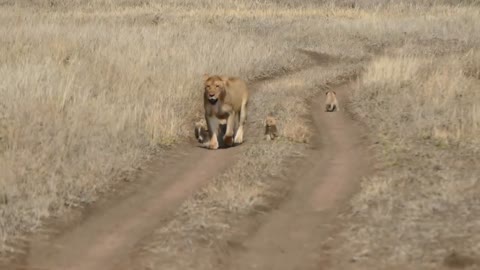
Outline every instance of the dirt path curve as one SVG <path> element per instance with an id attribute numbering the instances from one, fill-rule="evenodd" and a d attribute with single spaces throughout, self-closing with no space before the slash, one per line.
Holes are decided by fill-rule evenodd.
<path id="1" fill-rule="evenodd" d="M 123 193 L 114 195 L 92 206 L 73 222 L 66 222 L 66 226 L 47 226 L 53 232 L 36 234 L 29 242 L 26 254 L 12 264 L 5 267 L 0 265 L 0 269 L 61 270 L 113 270 L 124 264 L 135 246 L 157 229 L 181 203 L 207 182 L 223 172 L 234 162 L 242 151 L 242 146 L 218 151 L 208 151 L 185 144 L 163 160 L 154 161 L 135 183 Z M 263 269 L 309 269 L 305 266 L 315 265 L 316 252 L 319 237 L 327 235 L 323 223 L 327 221 L 325 213 L 339 205 L 338 201 L 349 195 L 359 177 L 365 173 L 369 162 L 362 157 L 365 152 L 361 131 L 345 112 L 324 113 L 321 99 L 312 105 L 313 110 L 312 115 L 317 133 L 307 160 L 292 169 L 292 175 L 298 182 L 291 198 L 282 208 L 270 215 L 260 230 L 246 242 L 247 250 L 233 256 L 231 262 L 232 269 Z M 337 89 L 340 105 L 346 96 L 342 89 Z"/>
<path id="2" fill-rule="evenodd" d="M 175 152 L 169 151 L 164 159 L 158 159 L 147 165 L 147 171 L 141 174 L 140 178 L 127 187 L 122 187 L 120 191 L 94 204 L 88 209 L 72 217 L 67 216 L 46 227 L 47 232 L 36 233 L 26 244 L 26 254 L 16 257 L 13 262 L 6 265 L 0 263 L 0 269 L 20 270 L 114 270 L 128 262 L 128 257 L 131 251 L 165 221 L 184 200 L 188 198 L 203 185 L 229 168 L 237 159 L 242 150 L 242 146 L 211 151 L 188 144 L 174 148 Z M 262 79 L 250 82 L 250 89 L 253 95 L 257 85 Z M 248 144 L 249 138 L 256 132 L 247 127 L 245 140 Z"/>
<path id="3" fill-rule="evenodd" d="M 204 149 L 190 146 L 188 149 L 184 149 L 174 157 L 170 157 L 165 161 L 158 161 L 148 167 L 152 169 L 144 174 L 139 182 L 143 186 L 137 185 L 135 192 L 126 196 L 97 205 L 85 214 L 86 218 L 79 223 L 49 240 L 42 239 L 43 235 L 32 241 L 23 265 L 9 268 L 9 270 L 16 269 L 83 270 L 102 270 L 115 269 L 115 265 L 125 258 L 136 243 L 158 227 L 163 218 L 202 185 L 223 171 L 235 158 L 235 154 L 240 147 L 227 149 L 220 151 L 208 151 Z"/>
<path id="4" fill-rule="evenodd" d="M 290 270 L 327 269 L 325 258 L 321 253 L 321 243 L 328 238 L 335 226 L 334 217 L 338 210 L 357 187 L 362 176 L 368 173 L 368 169 L 370 164 L 366 140 L 362 128 L 344 111 L 329 113 L 324 112 L 323 96 L 315 100 L 312 105 L 312 118 L 316 133 L 313 143 L 313 149 L 309 150 L 307 158 L 291 169 L 292 173 L 289 177 L 296 180 L 295 187 L 288 201 L 279 208 L 265 217 L 260 228 L 243 242 L 243 248 L 230 254 L 230 269 L 241 270 L 253 269 L 270 270 Z M 347 90 L 349 84 L 335 89 L 341 108 L 347 98 Z"/>

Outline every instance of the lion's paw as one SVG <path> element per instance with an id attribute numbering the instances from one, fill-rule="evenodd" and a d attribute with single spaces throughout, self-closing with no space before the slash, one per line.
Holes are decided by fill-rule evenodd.
<path id="1" fill-rule="evenodd" d="M 239 133 L 238 132 L 234 139 L 234 142 L 235 144 L 239 144 L 243 143 L 243 134 Z"/>
<path id="2" fill-rule="evenodd" d="M 211 142 L 213 141 L 211 141 L 209 145 L 209 148 L 213 150 L 215 150 L 219 148 L 218 142 L 216 141 Z"/>
<path id="3" fill-rule="evenodd" d="M 224 143 L 228 146 L 232 146 L 233 144 L 233 136 L 224 136 Z"/>

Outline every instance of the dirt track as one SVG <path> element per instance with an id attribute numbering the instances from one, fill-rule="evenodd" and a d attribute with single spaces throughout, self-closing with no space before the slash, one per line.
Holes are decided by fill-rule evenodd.
<path id="1" fill-rule="evenodd" d="M 289 200 L 278 209 L 265 217 L 259 230 L 244 241 L 243 248 L 231 255 L 231 269 L 291 270 L 296 269 L 330 269 L 328 258 L 322 254 L 322 244 L 335 228 L 335 221 L 334 216 L 357 186 L 361 177 L 368 173 L 370 162 L 364 134 L 361 126 L 354 122 L 345 111 L 330 113 L 324 112 L 323 99 L 315 99 L 312 105 L 311 116 L 316 133 L 313 143 L 313 148 L 309 151 L 306 159 L 292 168 L 290 177 L 296 181 L 295 187 Z M 346 103 L 348 84 L 335 89 L 340 106 Z"/>
<path id="2" fill-rule="evenodd" d="M 319 255 L 320 243 L 327 238 L 332 229 L 329 224 L 335 211 L 355 188 L 361 176 L 368 172 L 369 164 L 362 128 L 356 124 L 344 110 L 342 106 L 347 98 L 346 86 L 336 89 L 341 108 L 340 112 L 324 113 L 323 96 L 319 97 L 312 105 L 312 119 L 316 134 L 306 158 L 290 169 L 289 177 L 297 180 L 291 196 L 281 207 L 264 217 L 258 230 L 244 239 L 242 249 L 231 252 L 228 259 L 231 269 L 309 269 L 325 265 L 324 257 Z M 142 179 L 127 193 L 97 204 L 86 212 L 80 220 L 73 223 L 76 225 L 60 229 L 60 233 L 49 235 L 51 239 L 45 239 L 45 234 L 41 234 L 30 242 L 27 253 L 19 262 L 4 269 L 26 269 L 97 270 L 118 269 L 138 243 L 160 225 L 177 206 L 201 186 L 225 170 L 237 157 L 242 147 L 211 151 L 189 145 L 177 149 L 175 153 L 166 160 L 156 161 L 149 165 L 150 171 L 142 175 Z"/>
<path id="3" fill-rule="evenodd" d="M 186 152 L 159 164 L 153 164 L 148 167 L 155 169 L 142 176 L 149 180 L 140 182 L 147 183 L 125 199 L 121 199 L 110 201 L 91 210 L 87 218 L 51 241 L 33 241 L 30 247 L 26 264 L 33 269 L 86 269 L 90 270 L 99 269 L 116 269 L 115 265 L 122 262 L 129 252 L 139 240 L 146 236 L 159 225 L 163 218 L 183 200 L 218 173 L 222 172 L 231 161 L 232 163 L 238 148 L 226 149 L 222 151 L 209 151 L 199 148 L 188 149 L 188 156 Z M 208 170 L 204 168 L 217 168 L 214 170 Z"/>

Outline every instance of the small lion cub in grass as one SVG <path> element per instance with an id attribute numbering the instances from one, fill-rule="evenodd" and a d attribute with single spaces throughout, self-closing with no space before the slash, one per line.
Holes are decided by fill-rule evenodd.
<path id="1" fill-rule="evenodd" d="M 276 120 L 273 116 L 267 116 L 264 123 L 265 123 L 265 139 L 268 140 L 274 140 L 277 136 L 278 138 L 278 133 L 277 129 Z"/>
<path id="2" fill-rule="evenodd" d="M 195 133 L 195 137 L 199 143 L 203 143 L 202 144 L 208 141 L 209 141 L 209 134 L 205 119 L 201 119 L 195 123 L 195 130 L 194 128 Z"/>
<path id="3" fill-rule="evenodd" d="M 336 96 L 336 92 L 334 91 L 328 91 L 326 92 L 325 107 L 325 111 L 328 112 L 338 111 L 339 109 L 338 102 Z"/>

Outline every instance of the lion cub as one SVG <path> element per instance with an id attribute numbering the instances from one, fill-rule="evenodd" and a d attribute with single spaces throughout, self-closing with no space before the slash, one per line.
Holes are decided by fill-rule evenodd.
<path id="1" fill-rule="evenodd" d="M 273 116 L 267 116 L 264 123 L 265 123 L 265 139 L 268 140 L 274 140 L 278 135 L 277 129 L 276 120 Z"/>
<path id="2" fill-rule="evenodd" d="M 195 127 L 194 129 L 195 133 L 195 137 L 198 141 L 200 143 L 204 143 L 208 141 L 209 139 L 209 135 L 207 125 L 205 119 L 201 119 L 195 123 Z"/>
<path id="3" fill-rule="evenodd" d="M 336 96 L 336 92 L 334 91 L 328 91 L 326 92 L 325 107 L 325 111 L 329 112 L 338 111 L 339 109 L 338 102 Z"/>
<path id="4" fill-rule="evenodd" d="M 204 144 L 206 144 L 210 139 L 209 131 L 207 125 L 206 120 L 202 118 L 199 121 L 195 122 L 194 131 L 195 137 L 199 143 Z M 223 119 L 219 121 L 219 127 L 222 132 L 225 133 L 226 125 L 227 124 L 226 120 Z"/>

